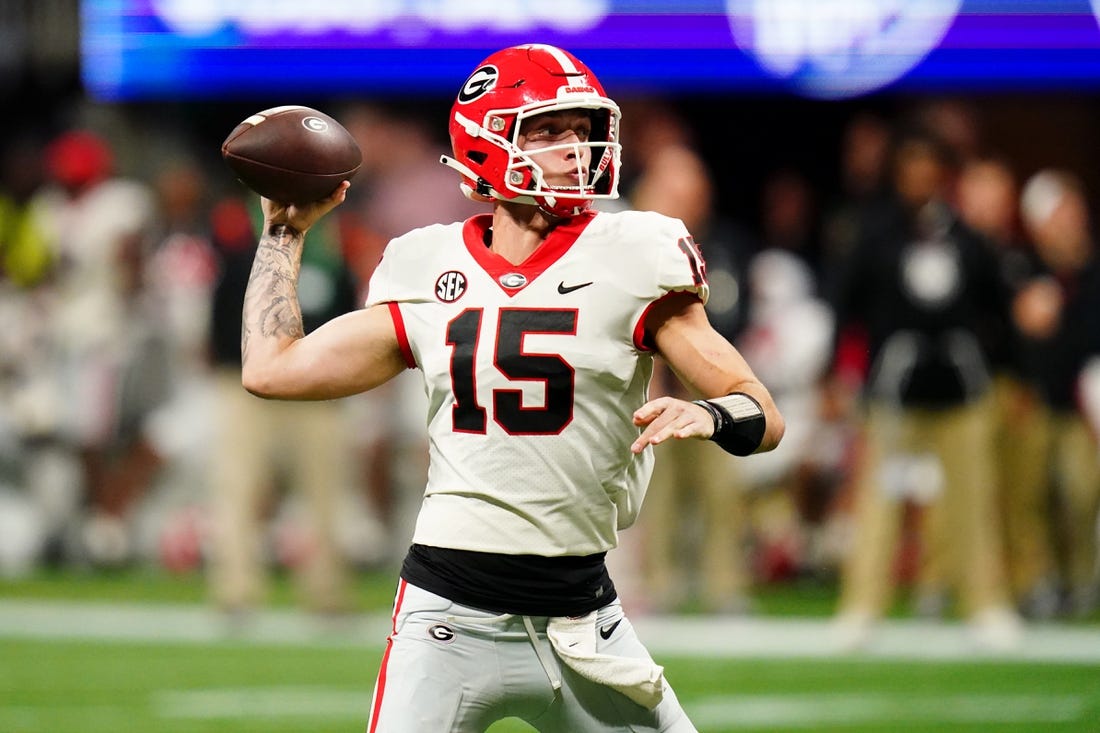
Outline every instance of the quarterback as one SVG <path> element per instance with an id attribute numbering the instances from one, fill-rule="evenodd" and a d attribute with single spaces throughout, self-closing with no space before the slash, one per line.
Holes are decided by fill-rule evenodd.
<path id="1" fill-rule="evenodd" d="M 620 530 L 635 522 L 653 466 L 652 446 L 668 439 L 709 439 L 736 456 L 774 449 L 785 427 L 770 395 L 734 348 L 709 325 L 703 306 L 709 294 L 705 266 L 696 243 L 680 221 L 647 212 L 596 213 L 593 201 L 616 197 L 620 163 L 619 110 L 584 63 L 560 48 L 532 43 L 489 55 L 461 86 L 448 121 L 454 152 L 441 161 L 456 170 L 465 195 L 491 205 L 491 212 L 459 223 L 417 229 L 390 242 L 369 286 L 367 306 L 303 336 L 296 282 L 306 231 L 344 199 L 347 182 L 327 199 L 299 207 L 263 199 L 265 224 L 244 304 L 243 383 L 250 392 L 276 399 L 332 399 L 371 389 L 409 367 L 421 371 L 429 401 L 430 468 L 423 503 L 397 588 L 392 627 L 369 713 L 368 733 L 480 733 L 500 718 L 518 716 L 543 733 L 695 731 L 664 677 L 625 617 L 603 560 Z M 654 356 L 662 357 L 699 400 L 646 397 Z"/>

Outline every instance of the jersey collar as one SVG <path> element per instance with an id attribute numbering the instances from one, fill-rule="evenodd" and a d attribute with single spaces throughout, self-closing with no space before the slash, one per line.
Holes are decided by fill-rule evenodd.
<path id="1" fill-rule="evenodd" d="M 597 212 L 586 212 L 560 224 L 552 230 L 540 246 L 522 263 L 514 264 L 489 249 L 486 245 L 487 235 L 492 223 L 492 214 L 483 214 L 472 217 L 465 222 L 463 228 L 464 243 L 471 256 L 499 287 L 509 296 L 513 296 L 530 284 L 569 250 L 595 216 Z M 524 282 L 517 287 L 506 287 L 502 281 L 509 275 L 521 275 Z"/>

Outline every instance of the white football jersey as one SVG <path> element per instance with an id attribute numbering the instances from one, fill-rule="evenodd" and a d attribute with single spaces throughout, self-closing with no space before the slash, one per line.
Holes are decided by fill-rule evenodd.
<path id="1" fill-rule="evenodd" d="M 413 541 L 420 544 L 473 551 L 550 556 L 591 554 L 615 547 L 617 530 L 634 523 L 652 472 L 653 450 L 635 456 L 628 448 L 641 432 L 632 422 L 632 413 L 646 401 L 653 356 L 642 343 L 644 314 L 653 303 L 671 291 L 693 291 L 705 302 L 708 294 L 703 261 L 683 222 L 654 213 L 621 212 L 584 215 L 558 226 L 526 261 L 515 266 L 486 247 L 491 215 L 415 230 L 390 242 L 370 283 L 367 306 L 388 302 L 408 363 L 422 371 L 429 402 L 430 468 Z"/>

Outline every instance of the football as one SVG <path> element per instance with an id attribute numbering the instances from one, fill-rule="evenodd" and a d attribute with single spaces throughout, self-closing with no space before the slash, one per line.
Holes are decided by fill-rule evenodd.
<path id="1" fill-rule="evenodd" d="M 301 204 L 318 200 L 331 194 L 343 180 L 351 179 L 358 171 L 362 162 L 362 154 L 353 136 L 335 119 L 315 109 L 303 106 L 290 105 L 271 108 L 250 116 L 235 127 L 222 144 L 223 159 L 245 185 L 260 195 L 282 203 Z"/>

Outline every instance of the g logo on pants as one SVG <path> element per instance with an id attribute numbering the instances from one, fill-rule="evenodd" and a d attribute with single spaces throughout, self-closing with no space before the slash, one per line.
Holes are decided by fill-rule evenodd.
<path id="1" fill-rule="evenodd" d="M 442 643 L 449 643 L 453 642 L 456 636 L 455 631 L 449 627 L 443 624 L 435 624 L 427 629 L 427 634 L 433 639 Z"/>

